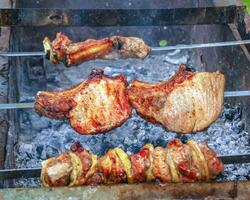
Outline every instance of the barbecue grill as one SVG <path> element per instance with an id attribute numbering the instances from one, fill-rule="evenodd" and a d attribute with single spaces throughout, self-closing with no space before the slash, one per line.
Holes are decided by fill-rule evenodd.
<path id="1" fill-rule="evenodd" d="M 0 24 L 1 28 L 0 45 L 1 50 L 0 55 L 1 92 L 0 105 L 1 133 L 0 142 L 0 187 L 0 198 L 13 199 L 21 198 L 26 199 L 34 199 L 40 197 L 47 199 L 51 198 L 116 199 L 145 199 L 190 198 L 199 199 L 209 197 L 247 199 L 250 194 L 249 186 L 250 164 L 250 140 L 249 135 L 250 125 L 250 81 L 250 54 L 249 17 L 243 4 L 239 0 L 225 1 L 213 0 L 201 1 L 197 0 L 181 1 L 119 1 L 65 1 L 61 3 L 57 1 L 36 1 L 18 0 L 14 1 L 3 0 L 0 11 Z M 191 66 L 198 71 L 214 71 L 219 70 L 226 75 L 225 101 L 223 110 L 219 119 L 206 130 L 196 134 L 179 135 L 145 121 L 134 112 L 131 119 L 121 126 L 105 134 L 81 136 L 75 133 L 66 122 L 47 119 L 36 114 L 33 108 L 35 94 L 40 90 L 51 90 L 67 88 L 80 82 L 86 77 L 94 67 L 102 68 L 108 75 L 126 74 L 128 81 L 136 79 L 152 82 L 165 80 L 174 74 L 181 63 Z M 225 163 L 225 171 L 212 183 L 189 183 L 181 184 L 175 183 L 163 185 L 155 183 L 149 184 L 144 183 L 133 185 L 122 184 L 109 186 L 64 188 L 51 189 L 41 188 L 38 177 L 40 173 L 41 161 L 65 151 L 78 139 L 89 150 L 99 155 L 104 154 L 108 149 L 118 146 L 132 153 L 136 152 L 146 143 L 151 143 L 157 146 L 162 146 L 175 137 L 185 141 L 192 139 L 199 141 L 205 140 L 217 153 Z M 152 47 L 152 54 L 143 60 L 134 59 L 107 61 L 109 60 L 97 60 L 84 63 L 77 67 L 66 68 L 62 64 L 56 65 L 51 64 L 45 57 L 42 47 L 42 40 L 46 35 L 54 39 L 55 33 L 60 31 L 65 32 L 76 42 L 87 38 L 101 38 L 116 35 L 129 35 L 141 38 Z M 168 44 L 162 45 L 161 40 Z"/>

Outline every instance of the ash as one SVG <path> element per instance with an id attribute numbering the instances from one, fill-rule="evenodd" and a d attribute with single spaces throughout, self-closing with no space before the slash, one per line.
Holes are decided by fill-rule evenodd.
<path id="1" fill-rule="evenodd" d="M 130 153 L 135 153 L 146 143 L 151 143 L 156 146 L 163 146 L 171 140 L 175 138 L 179 138 L 184 142 L 189 139 L 193 139 L 197 141 L 205 141 L 220 155 L 244 153 L 250 153 L 249 137 L 248 133 L 244 131 L 244 122 L 241 115 L 242 109 L 240 105 L 233 105 L 225 104 L 223 111 L 219 119 L 205 131 L 199 133 L 195 135 L 191 134 L 181 135 L 167 131 L 160 126 L 154 125 L 139 117 L 134 110 L 131 118 L 121 126 L 105 134 L 93 135 L 80 135 L 75 132 L 66 121 L 57 121 L 38 116 L 32 109 L 28 110 L 22 110 L 20 113 L 20 131 L 18 141 L 15 148 L 16 164 L 16 168 L 25 168 L 40 167 L 42 161 L 68 150 L 72 144 L 78 140 L 82 143 L 85 148 L 96 154 L 101 155 L 105 153 L 109 148 L 113 148 L 118 146 L 123 148 Z M 92 68 L 96 67 L 104 69 L 105 73 L 113 76 L 126 73 L 128 82 L 135 79 L 151 82 L 156 82 L 168 79 L 171 76 L 177 71 L 179 64 L 187 64 L 191 63 L 191 54 L 187 51 L 174 51 L 163 55 L 151 56 L 143 60 L 129 59 L 125 60 L 105 61 L 98 60 L 89 62 L 77 67 L 67 68 L 61 65 L 54 66 L 47 62 L 45 67 L 46 77 L 46 87 L 42 84 L 36 87 L 28 85 L 20 92 L 20 102 L 34 101 L 34 96 L 38 90 L 47 90 L 64 89 L 81 82 L 90 72 Z M 225 172 L 217 179 L 218 181 L 233 180 L 242 180 L 249 179 L 250 169 L 250 164 L 233 164 L 225 166 Z M 39 179 L 21 179 L 16 181 L 15 187 L 35 187 L 40 185 Z"/>

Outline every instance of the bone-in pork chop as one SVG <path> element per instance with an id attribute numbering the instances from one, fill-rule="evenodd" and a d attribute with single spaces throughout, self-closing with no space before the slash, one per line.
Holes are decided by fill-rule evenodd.
<path id="1" fill-rule="evenodd" d="M 36 97 L 35 110 L 42 115 L 55 119 L 68 119 L 74 130 L 81 134 L 93 134 L 105 132 L 119 126 L 129 118 L 131 114 L 131 108 L 126 91 L 126 81 L 123 75 L 112 77 L 104 75 L 102 70 L 98 70 L 94 69 L 89 77 L 81 83 L 73 88 L 62 91 L 57 91 L 45 92 L 47 91 L 38 92 Z"/>
<path id="2" fill-rule="evenodd" d="M 140 116 L 154 123 L 160 124 L 169 130 L 180 133 L 188 133 L 201 131 L 206 128 L 218 118 L 222 108 L 224 96 L 224 88 L 225 80 L 224 75 L 219 72 L 195 72 L 187 71 L 185 66 L 181 65 L 177 73 L 170 79 L 166 81 L 158 83 L 148 83 L 136 80 L 131 82 L 128 89 L 128 93 L 130 102 Z"/>

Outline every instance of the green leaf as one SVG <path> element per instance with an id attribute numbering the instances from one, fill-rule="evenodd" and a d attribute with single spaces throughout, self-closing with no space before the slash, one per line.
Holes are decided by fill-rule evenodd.
<path id="1" fill-rule="evenodd" d="M 164 40 L 160 40 L 159 42 L 159 46 L 163 47 L 167 45 L 168 43 L 168 41 L 163 39 Z"/>
<path id="2" fill-rule="evenodd" d="M 243 5 L 246 6 L 246 10 L 249 16 L 250 14 L 250 0 L 242 0 Z"/>

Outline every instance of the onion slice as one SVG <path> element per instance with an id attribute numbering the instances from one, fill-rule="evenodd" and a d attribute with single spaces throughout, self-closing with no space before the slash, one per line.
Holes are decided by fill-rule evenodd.
<path id="1" fill-rule="evenodd" d="M 171 149 L 166 149 L 167 162 L 170 170 L 171 176 L 172 183 L 173 182 L 180 182 L 179 173 L 178 175 L 178 170 L 177 170 L 173 160 L 172 157 L 173 156 L 175 156 L 172 153 Z"/>
<path id="2" fill-rule="evenodd" d="M 81 175 L 82 171 L 82 164 L 80 158 L 75 154 L 71 152 L 69 152 L 69 156 L 70 155 L 73 168 L 71 173 L 70 182 L 69 186 L 74 186 L 79 185 L 78 178 Z"/>
<path id="3" fill-rule="evenodd" d="M 86 180 L 92 176 L 95 172 L 97 167 L 98 159 L 97 160 L 97 155 L 93 154 L 91 154 L 92 164 L 85 177 L 86 177 Z"/>
<path id="4" fill-rule="evenodd" d="M 126 155 L 128 154 L 124 152 L 124 150 L 118 147 L 114 149 L 119 158 L 122 163 L 124 167 L 124 169 L 127 175 L 127 179 L 128 183 L 132 183 L 133 182 L 132 175 L 132 167 L 131 162 L 128 155 Z"/>
<path id="5" fill-rule="evenodd" d="M 50 158 L 46 160 L 41 163 L 42 164 L 42 168 L 40 178 L 42 183 L 44 187 L 50 187 L 50 186 L 45 179 L 46 176 L 45 175 L 46 172 L 45 172 L 47 168 L 47 166 L 53 159 L 54 158 Z"/>
<path id="6" fill-rule="evenodd" d="M 50 39 L 47 37 L 45 37 L 43 41 L 44 51 L 46 55 L 47 56 L 48 56 L 50 61 L 55 64 L 58 64 L 59 63 L 55 52 L 54 52 Z"/>
<path id="7" fill-rule="evenodd" d="M 202 152 L 199 147 L 197 143 L 193 140 L 189 140 L 187 143 L 195 153 L 196 154 L 199 161 L 198 160 L 199 166 L 199 167 L 201 174 L 202 179 L 207 180 L 209 180 L 209 172 L 206 160 L 203 153 Z"/>
<path id="8" fill-rule="evenodd" d="M 146 171 L 146 177 L 147 181 L 151 181 L 155 179 L 154 175 L 153 174 L 153 158 L 154 146 L 151 144 L 148 144 L 144 145 L 142 149 L 148 149 L 149 151 L 148 159 L 147 160 L 147 164 L 146 164 L 148 167 Z"/>

